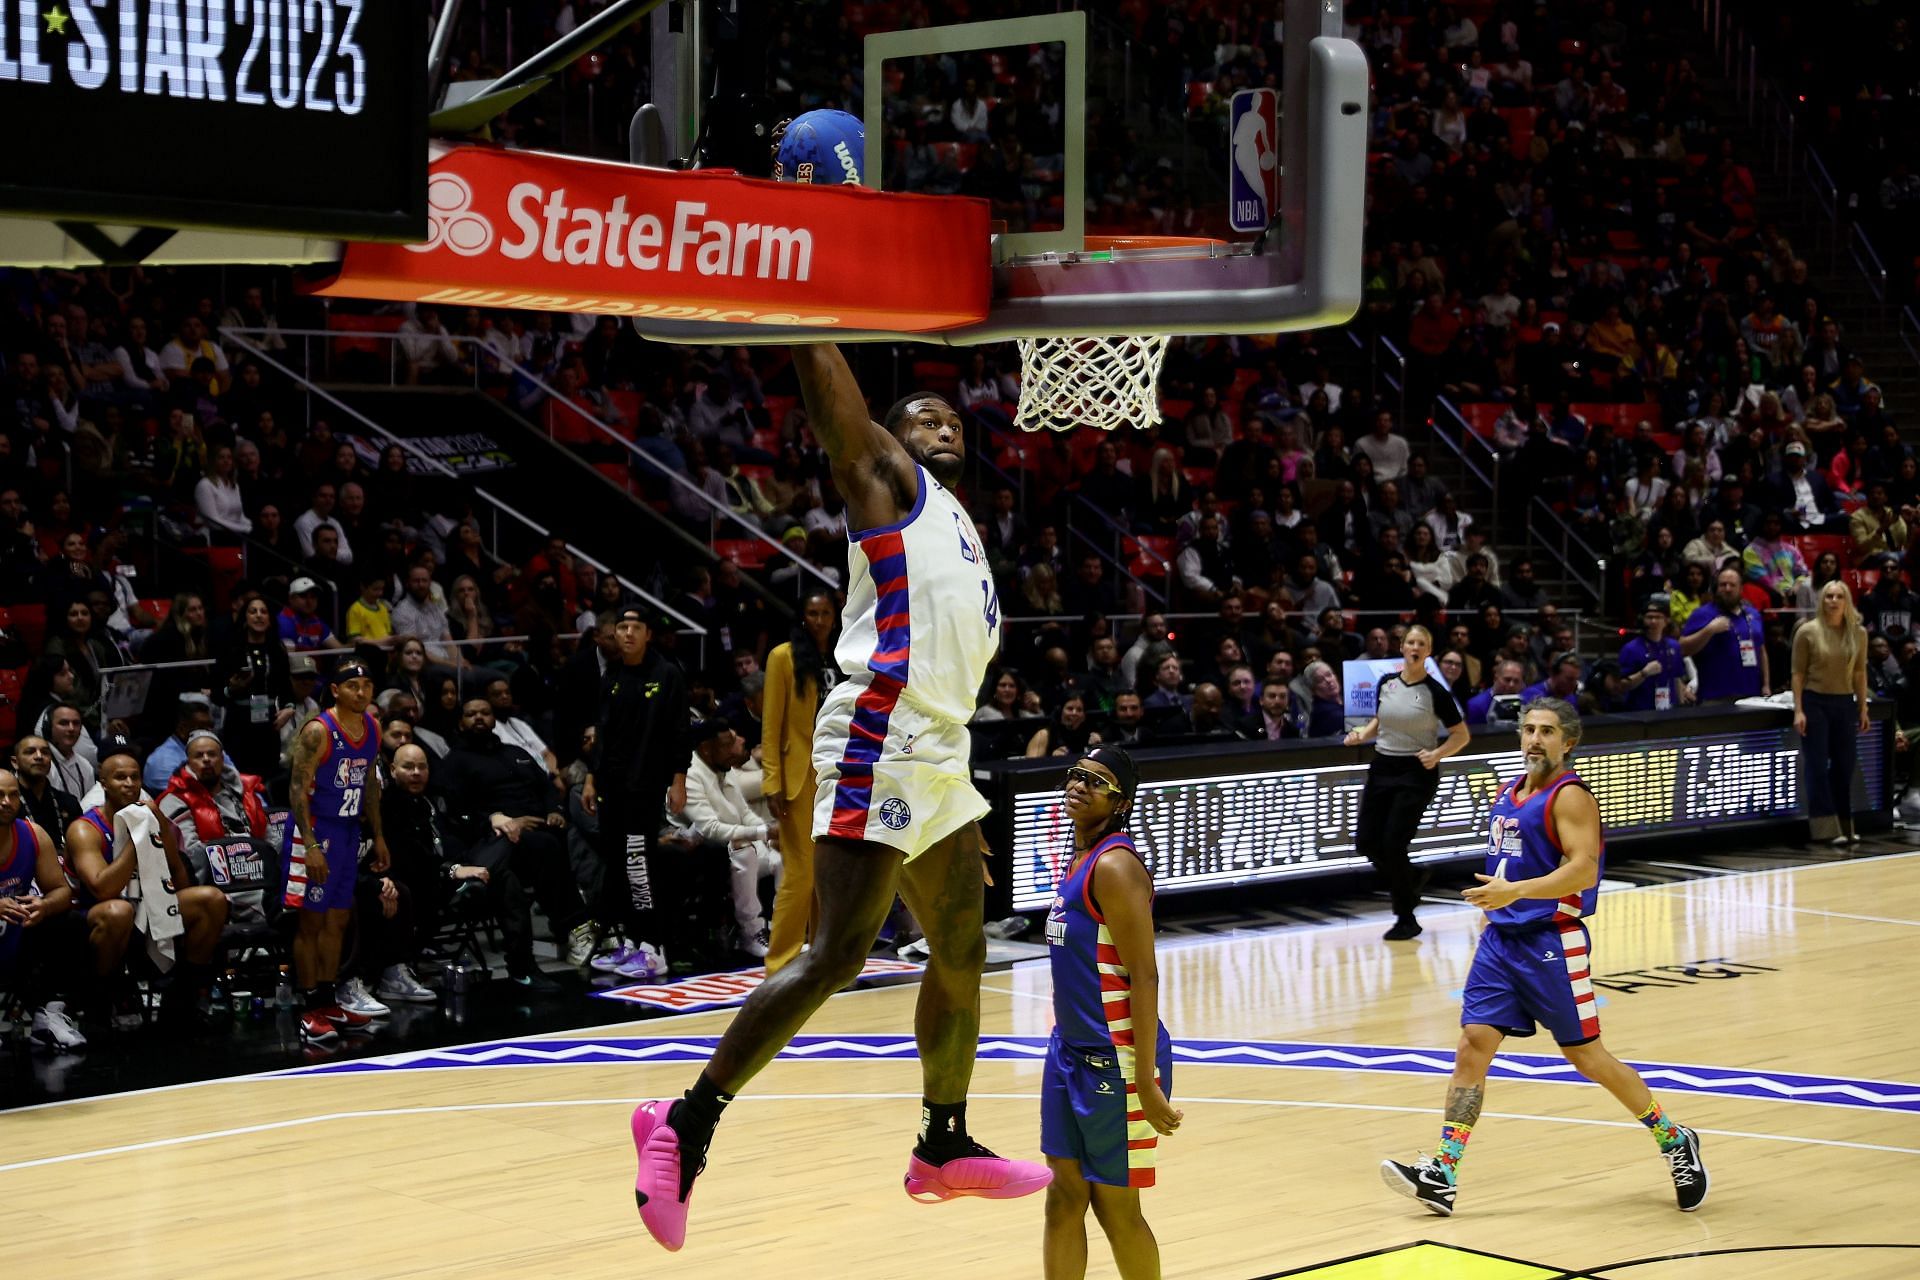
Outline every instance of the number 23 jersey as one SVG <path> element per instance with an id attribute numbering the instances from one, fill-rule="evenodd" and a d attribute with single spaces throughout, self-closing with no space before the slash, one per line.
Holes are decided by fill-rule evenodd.
<path id="1" fill-rule="evenodd" d="M 379 731 L 371 717 L 363 717 L 363 737 L 357 741 L 349 736 L 331 711 L 322 711 L 316 717 L 327 732 L 326 748 L 316 764 L 310 799 L 310 811 L 315 823 L 359 823 L 367 777 L 379 755 Z"/>
<path id="2" fill-rule="evenodd" d="M 972 518 L 952 494 L 916 463 L 917 497 L 912 511 L 898 523 L 850 535 L 848 594 L 844 627 L 835 660 L 852 685 L 884 690 L 929 716 L 961 723 L 972 717 L 981 680 L 1000 646 L 1000 609 L 986 557 Z"/>

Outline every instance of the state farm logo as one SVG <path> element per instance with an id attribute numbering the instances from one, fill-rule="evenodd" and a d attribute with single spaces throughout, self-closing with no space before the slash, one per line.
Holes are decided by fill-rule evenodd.
<path id="1" fill-rule="evenodd" d="M 695 273 L 701 276 L 806 283 L 811 277 L 815 244 L 811 229 L 713 216 L 706 200 L 677 199 L 658 213 L 633 206 L 625 193 L 602 205 L 583 192 L 571 197 L 565 185 L 550 189 L 536 182 L 518 182 L 507 194 L 502 212 L 511 229 L 497 237 L 494 220 L 474 209 L 476 191 L 466 177 L 441 170 L 429 177 L 429 237 L 422 243 L 406 246 L 415 253 L 430 253 L 444 246 L 461 257 L 477 257 L 493 251 L 512 261 L 539 260 L 556 265 L 640 272 Z"/>
<path id="2" fill-rule="evenodd" d="M 460 256 L 473 257 L 483 253 L 494 244 L 495 234 L 492 222 L 471 209 L 473 194 L 471 185 L 459 175 L 444 172 L 431 175 L 428 186 L 429 236 L 424 243 L 406 246 L 415 253 L 430 252 L 444 245 Z"/>

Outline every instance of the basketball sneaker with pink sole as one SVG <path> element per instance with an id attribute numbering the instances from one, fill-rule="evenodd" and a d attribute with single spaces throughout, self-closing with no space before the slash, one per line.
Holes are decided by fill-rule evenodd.
<path id="1" fill-rule="evenodd" d="M 632 1113 L 631 1128 L 638 1166 L 634 1192 L 641 1219 L 650 1235 L 668 1251 L 677 1251 L 684 1246 L 690 1197 L 681 1198 L 681 1154 L 678 1134 L 667 1124 L 671 1100 L 644 1102 Z"/>
<path id="2" fill-rule="evenodd" d="M 1044 1190 L 1052 1180 L 1052 1171 L 1041 1164 L 1000 1157 L 975 1141 L 970 1153 L 934 1165 L 916 1154 L 911 1155 L 903 1184 L 909 1197 L 921 1203 L 933 1203 L 966 1197 L 993 1199 L 1010 1199 L 1022 1197 Z"/>

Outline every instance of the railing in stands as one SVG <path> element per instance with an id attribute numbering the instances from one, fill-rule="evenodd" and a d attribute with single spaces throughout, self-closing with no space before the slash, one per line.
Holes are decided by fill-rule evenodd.
<path id="1" fill-rule="evenodd" d="M 1903 343 L 1916 362 L 1920 365 L 1920 316 L 1912 305 L 1901 308 L 1897 322 L 1897 331 Z"/>
<path id="2" fill-rule="evenodd" d="M 111 689 L 112 677 L 141 672 L 198 669 L 218 666 L 219 660 L 210 658 L 159 663 L 129 663 L 98 668 L 103 680 L 100 705 L 103 709 Z M 497 667 L 469 663 L 461 666 L 440 664 L 454 679 L 461 698 L 465 696 L 468 679 L 475 681 L 473 688 L 482 689 L 502 674 Z M 434 642 L 437 646 L 461 648 L 481 648 L 512 643 L 527 644 L 535 641 L 532 635 L 518 634 Z M 300 651 L 306 656 L 317 660 L 350 655 L 359 651 L 357 646 Z M 388 650 L 403 637 L 395 636 L 379 641 L 363 641 L 361 644 Z M 555 637 L 563 642 L 577 642 L 583 638 L 583 633 L 565 632 Z"/>
<path id="3" fill-rule="evenodd" d="M 1604 607 L 1605 556 L 1595 550 L 1549 505 L 1535 494 L 1526 499 L 1526 541 L 1557 560 L 1571 580 L 1583 590 L 1596 606 Z M 1502 459 L 1494 444 L 1475 432 L 1456 406 L 1443 396 L 1436 396 L 1431 420 L 1435 437 L 1450 448 L 1493 493 L 1494 541 L 1500 541 L 1503 530 L 1503 511 L 1509 509 L 1516 498 L 1501 491 Z M 1571 552 L 1578 552 L 1598 569 L 1598 578 L 1591 577 L 1583 564 L 1576 564 Z M 1475 446 L 1488 465 L 1484 469 L 1474 463 Z"/>
<path id="4" fill-rule="evenodd" d="M 232 340 L 265 366 L 275 370 L 309 395 L 323 400 L 364 427 L 386 444 L 398 445 L 411 458 L 419 459 L 430 469 L 462 485 L 487 504 L 497 516 L 503 514 L 525 526 L 543 538 L 554 537 L 551 531 L 450 468 L 403 437 L 397 436 L 250 340 L 251 331 L 223 330 L 223 337 Z M 706 629 L 635 583 L 614 573 L 610 568 L 569 541 L 569 552 L 601 573 L 617 577 L 627 589 L 676 621 L 689 635 L 706 636 Z"/>
<path id="5" fill-rule="evenodd" d="M 1390 369 L 1381 369 L 1381 375 L 1400 396 L 1399 420 L 1404 431 L 1408 423 L 1409 372 L 1407 358 L 1385 334 L 1378 336 L 1378 343 L 1386 352 L 1397 375 Z"/>
<path id="6" fill-rule="evenodd" d="M 615 444 L 707 513 L 709 547 L 718 537 L 722 523 L 737 527 L 744 539 L 761 542 L 771 549 L 771 555 L 785 557 L 804 575 L 809 573 L 830 590 L 838 590 L 831 577 L 768 534 L 761 525 L 720 502 L 594 414 L 592 407 L 560 392 L 538 374 L 494 350 L 482 340 L 460 335 L 444 335 L 453 345 L 473 347 L 473 389 L 480 390 L 480 371 L 484 366 L 518 378 Z M 317 338 L 329 343 L 321 348 L 330 369 L 330 341 L 350 339 L 356 342 L 385 343 L 389 351 L 387 386 L 400 387 L 400 343 L 410 335 L 382 331 L 280 329 L 275 332 L 283 339 L 300 338 L 303 368 L 313 369 L 311 343 Z M 522 415 L 524 419 L 553 438 L 553 427 L 546 415 Z M 236 335 L 261 336 L 263 330 L 222 330 Z M 627 492 L 638 499 L 628 475 Z"/>
<path id="7" fill-rule="evenodd" d="M 1142 553 L 1158 563 L 1168 587 L 1164 594 L 1133 573 L 1123 558 L 1126 539 L 1131 536 L 1131 531 L 1114 520 L 1088 499 L 1075 490 L 1067 507 L 1066 523 L 1070 532 L 1098 553 L 1107 564 L 1115 566 L 1126 580 L 1134 584 L 1145 598 L 1169 603 L 1173 579 L 1173 563 L 1144 543 L 1138 544 Z M 1102 526 L 1111 537 L 1107 548 L 1100 547 L 1086 531 L 1075 527 L 1073 522 L 1076 512 L 1093 515 L 1097 532 Z"/>
<path id="8" fill-rule="evenodd" d="M 1069 491 L 1066 509 L 1066 531 L 1069 538 L 1077 538 L 1100 556 L 1104 563 L 1118 570 L 1122 591 L 1130 584 L 1146 600 L 1168 601 L 1168 596 L 1134 573 L 1124 558 L 1124 540 L 1132 533 L 1076 491 Z M 1018 476 L 1011 476 L 991 460 L 988 449 L 977 448 L 969 451 L 977 482 L 982 471 L 991 473 L 1005 487 L 1016 492 L 1018 509 L 1024 519 L 1026 510 L 1025 469 L 1021 468 Z M 1076 510 L 1092 513 L 1114 538 L 1109 548 L 1103 548 L 1085 531 L 1072 525 Z M 1173 563 L 1142 543 L 1139 551 L 1158 563 L 1171 591 Z M 981 426 L 986 439 L 998 442 L 1006 439 L 1006 435 Z"/>
<path id="9" fill-rule="evenodd" d="M 1531 496 L 1527 511 L 1527 524 L 1529 539 L 1557 555 L 1558 562 L 1569 578 L 1579 585 L 1596 604 L 1604 607 L 1604 587 L 1607 564 L 1606 556 L 1595 550 L 1541 496 Z M 1585 567 L 1588 563 L 1594 567 L 1595 576 L 1590 578 Z"/>
<path id="10" fill-rule="evenodd" d="M 1849 230 L 1849 253 L 1855 265 L 1866 278 L 1869 288 L 1877 301 L 1884 304 L 1888 301 L 1888 270 L 1861 224 L 1855 222 Z"/>
<path id="11" fill-rule="evenodd" d="M 1435 395 L 1433 412 L 1426 420 L 1434 435 L 1475 479 L 1485 486 L 1491 501 L 1500 502 L 1500 452 L 1477 434 L 1446 395 Z M 1481 449 L 1471 449 L 1467 443 L 1471 438 Z M 1475 460 L 1476 452 L 1487 466 Z"/>

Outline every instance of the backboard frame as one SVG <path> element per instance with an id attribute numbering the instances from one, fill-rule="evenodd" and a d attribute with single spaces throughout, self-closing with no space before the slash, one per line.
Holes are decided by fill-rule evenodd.
<path id="1" fill-rule="evenodd" d="M 995 262 L 1015 256 L 1082 249 L 1085 224 L 1085 131 L 1087 24 L 1085 11 L 1076 10 L 1063 13 L 869 34 L 864 41 L 865 102 L 863 123 L 867 142 L 863 167 L 865 185 L 884 190 L 886 152 L 884 68 L 887 60 L 963 53 L 1021 45 L 1061 43 L 1065 48 L 1062 118 L 1064 128 L 1063 225 L 1058 231 L 1004 233 L 995 239 Z"/>
<path id="2" fill-rule="evenodd" d="M 1345 323 L 1359 309 L 1370 80 L 1365 54 L 1344 36 L 1341 0 L 1284 0 L 1283 83 L 1306 91 L 1283 105 L 1281 125 L 1281 220 L 1253 254 L 1177 261 L 1075 261 L 1082 255 L 1044 253 L 1011 264 L 992 246 L 983 246 L 983 268 L 993 273 L 995 301 L 984 323 L 908 337 L 899 333 L 635 318 L 635 331 L 654 340 L 701 345 L 769 345 L 799 342 L 918 342 L 959 346 L 1004 342 L 1021 337 L 1156 333 L 1196 335 L 1277 333 Z M 931 47 L 933 32 L 921 31 L 905 42 L 877 32 L 883 63 L 893 50 Z M 1002 41 L 1009 23 L 974 23 Z M 879 135 L 870 123 L 867 142 L 870 162 Z M 871 86 L 876 63 L 871 53 L 866 64 Z M 874 277 L 884 283 L 884 263 Z"/>

